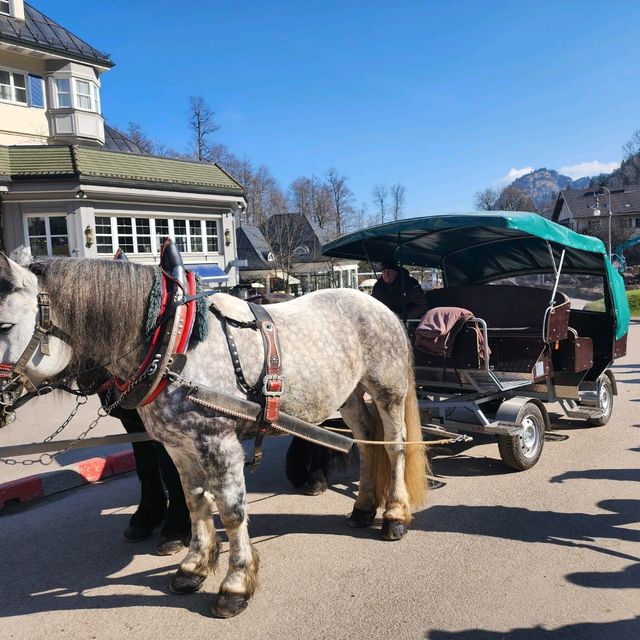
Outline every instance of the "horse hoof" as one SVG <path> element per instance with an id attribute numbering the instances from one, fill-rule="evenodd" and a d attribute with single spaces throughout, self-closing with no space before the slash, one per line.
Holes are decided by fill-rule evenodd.
<path id="1" fill-rule="evenodd" d="M 389 541 L 393 541 L 400 540 L 404 536 L 407 531 L 407 525 L 401 520 L 394 520 L 384 519 L 382 527 L 382 539 Z"/>
<path id="2" fill-rule="evenodd" d="M 172 535 L 167 535 L 161 537 L 157 544 L 156 549 L 157 555 L 164 556 L 173 555 L 182 551 L 188 548 L 188 536 Z"/>
<path id="3" fill-rule="evenodd" d="M 172 593 L 181 595 L 195 592 L 199 589 L 205 580 L 206 576 L 195 574 L 188 574 L 179 570 L 174 575 L 170 584 L 170 589 Z"/>
<path id="4" fill-rule="evenodd" d="M 369 527 L 372 523 L 375 517 L 375 512 L 366 511 L 361 509 L 353 509 L 351 516 L 348 519 L 348 525 L 353 528 L 362 528 Z"/>
<path id="5" fill-rule="evenodd" d="M 249 597 L 243 594 L 225 593 L 221 592 L 214 600 L 211 609 L 212 615 L 218 618 L 230 618 L 236 616 L 247 608 L 249 601 Z"/>
<path id="6" fill-rule="evenodd" d="M 151 535 L 154 528 L 153 526 L 146 525 L 130 524 L 123 533 L 123 536 L 127 542 L 140 542 L 148 539 Z"/>
<path id="7" fill-rule="evenodd" d="M 327 490 L 327 485 L 325 481 L 317 480 L 318 481 L 309 482 L 305 485 L 303 491 L 305 495 L 311 496 L 315 496 L 320 495 Z"/>

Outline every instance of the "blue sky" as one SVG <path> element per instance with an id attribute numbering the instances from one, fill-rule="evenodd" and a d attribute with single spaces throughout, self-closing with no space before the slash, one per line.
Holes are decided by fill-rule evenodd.
<path id="1" fill-rule="evenodd" d="M 108 122 L 124 128 L 128 122 L 138 122 L 150 137 L 182 151 L 188 146 L 187 106 L 191 95 L 202 96 L 215 112 L 221 128 L 215 135 L 236 153 L 268 167 L 283 187 L 299 175 L 322 175 L 331 165 L 347 176 L 358 203 L 366 202 L 373 213 L 372 190 L 375 184 L 402 182 L 407 188 L 406 216 L 471 209 L 474 192 L 496 184 L 511 170 L 529 167 L 572 168 L 586 162 L 620 162 L 622 146 L 640 126 L 638 63 L 640 56 L 640 4 L 632 0 L 588 1 L 451 0 L 447 1 L 273 0 L 265 1 L 189 0 L 179 3 L 157 0 L 82 2 L 78 0 L 32 0 L 34 6 L 100 50 L 110 53 L 117 66 L 103 76 L 102 107 Z"/>

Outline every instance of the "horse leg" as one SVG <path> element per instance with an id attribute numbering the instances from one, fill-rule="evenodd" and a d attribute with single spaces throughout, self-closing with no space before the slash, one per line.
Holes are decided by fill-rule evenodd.
<path id="1" fill-rule="evenodd" d="M 311 459 L 309 443 L 297 437 L 293 437 L 286 453 L 286 477 L 296 489 L 300 489 L 307 483 Z"/>
<path id="2" fill-rule="evenodd" d="M 372 447 L 359 444 L 360 463 L 359 489 L 352 513 L 347 521 L 351 527 L 358 528 L 370 526 L 375 517 L 377 509 L 377 502 L 373 477 L 374 473 L 374 463 Z M 356 439 L 364 440 L 371 438 L 372 422 L 371 417 L 363 398 L 363 391 L 359 387 L 339 410 L 346 425 L 350 428 Z"/>
<path id="3" fill-rule="evenodd" d="M 157 555 L 171 555 L 184 550 L 188 546 L 191 533 L 191 527 L 189 511 L 185 498 L 178 472 L 170 457 L 162 445 L 156 441 L 155 451 L 162 480 L 169 496 L 169 502 L 166 516 L 161 529 L 161 537 L 156 547 Z"/>
<path id="4" fill-rule="evenodd" d="M 389 484 L 383 490 L 386 506 L 383 515 L 382 537 L 386 540 L 398 540 L 403 537 L 412 518 L 409 496 L 405 483 L 405 445 L 406 435 L 404 398 L 400 399 L 388 400 L 383 408 L 380 401 L 376 401 L 376 406 L 380 414 L 384 429 L 384 440 L 391 443 L 384 445 L 390 464 L 390 473 Z"/>
<path id="5" fill-rule="evenodd" d="M 248 532 L 248 518 L 246 510 L 246 492 L 244 474 L 244 451 L 235 434 L 228 432 L 213 437 L 200 439 L 195 443 L 199 448 L 199 462 L 209 478 L 220 517 L 225 528 L 229 542 L 229 568 L 211 608 L 213 616 L 225 618 L 235 616 L 245 609 L 257 586 L 257 577 L 259 562 L 258 554 L 253 547 Z"/>
<path id="6" fill-rule="evenodd" d="M 191 518 L 191 538 L 188 552 L 171 581 L 170 588 L 173 593 L 182 594 L 193 592 L 200 588 L 210 571 L 216 567 L 220 549 L 213 523 L 213 505 L 208 483 L 200 465 L 187 451 L 166 447 L 167 451 L 177 468 Z"/>
<path id="7" fill-rule="evenodd" d="M 286 475 L 290 482 L 298 489 L 307 495 L 319 495 L 327 489 L 327 476 L 328 460 L 325 447 L 307 442 L 299 438 L 294 437 L 287 451 L 286 458 Z"/>
<path id="8" fill-rule="evenodd" d="M 140 502 L 128 525 L 123 534 L 127 541 L 136 542 L 148 539 L 154 528 L 161 525 L 167 508 L 167 500 L 158 467 L 154 443 L 150 441 L 132 443 L 137 473 L 140 483 Z M 145 429 L 137 411 L 124 409 L 117 407 L 110 413 L 120 420 L 127 433 L 144 433 Z"/>

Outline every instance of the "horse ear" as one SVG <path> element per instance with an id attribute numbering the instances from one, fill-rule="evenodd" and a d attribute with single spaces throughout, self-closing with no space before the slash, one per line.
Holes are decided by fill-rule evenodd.
<path id="1" fill-rule="evenodd" d="M 3 253 L 0 252 L 0 279 L 11 283 L 16 288 L 32 288 L 37 287 L 37 277 L 27 269 L 10 259 Z"/>

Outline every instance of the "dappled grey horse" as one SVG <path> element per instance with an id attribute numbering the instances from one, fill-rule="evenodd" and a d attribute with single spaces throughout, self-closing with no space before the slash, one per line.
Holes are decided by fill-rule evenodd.
<path id="1" fill-rule="evenodd" d="M 387 441 L 384 446 L 362 445 L 359 492 L 348 523 L 359 528 L 371 525 L 378 507 L 383 507 L 382 537 L 391 541 L 403 537 L 414 510 L 426 500 L 426 462 L 423 446 L 404 443 L 421 440 L 410 344 L 401 322 L 383 304 L 355 290 L 323 290 L 269 308 L 279 332 L 285 388 L 281 405 L 282 411 L 317 425 L 337 410 L 358 439 Z M 155 268 L 136 264 L 84 259 L 45 259 L 23 266 L 0 256 L 0 355 L 4 364 L 18 363 L 39 324 L 39 291 L 49 294 L 52 325 L 46 355 L 37 350 L 25 366 L 32 385 L 53 379 L 76 362 L 94 361 L 125 381 L 145 357 L 148 338 L 146 327 L 150 295 L 155 277 Z M 229 567 L 212 607 L 215 616 L 228 617 L 243 611 L 256 588 L 259 557 L 249 538 L 244 475 L 244 452 L 239 440 L 255 435 L 256 423 L 229 417 L 218 410 L 196 404 L 188 394 L 190 386 L 174 379 L 159 397 L 138 410 L 148 432 L 164 444 L 179 471 L 191 517 L 192 533 L 190 548 L 170 584 L 174 592 L 185 593 L 197 590 L 216 563 L 220 551 L 212 516 L 215 503 L 229 540 Z M 220 315 L 249 324 L 254 319 L 246 302 L 219 293 L 212 298 L 219 315 L 209 315 L 207 340 L 190 345 L 181 378 L 239 398 L 247 397 L 238 385 Z M 254 386 L 263 375 L 264 355 L 261 333 L 238 325 L 231 328 L 246 381 Z M 371 396 L 372 404 L 365 403 L 364 394 Z"/>

